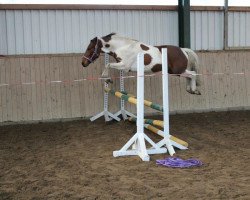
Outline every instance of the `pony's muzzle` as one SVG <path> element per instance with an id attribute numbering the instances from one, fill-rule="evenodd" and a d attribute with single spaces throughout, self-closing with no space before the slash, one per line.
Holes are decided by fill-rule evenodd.
<path id="1" fill-rule="evenodd" d="M 82 66 L 85 67 L 89 66 L 87 65 L 89 64 L 87 64 L 83 62 L 82 61 Z"/>

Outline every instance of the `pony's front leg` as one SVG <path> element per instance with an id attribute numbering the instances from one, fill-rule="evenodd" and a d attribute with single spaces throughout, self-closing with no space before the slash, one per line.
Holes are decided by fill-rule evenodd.
<path id="1" fill-rule="evenodd" d="M 124 70 L 128 71 L 125 67 L 124 63 L 120 62 L 118 63 L 109 63 L 106 65 L 104 70 L 102 74 L 102 77 L 107 78 L 109 75 L 109 68 L 112 68 L 120 70 Z M 107 80 L 105 81 L 108 83 L 113 83 L 112 79 L 110 78 Z"/>
<path id="2" fill-rule="evenodd" d="M 120 62 L 118 63 L 108 63 L 105 67 L 104 71 L 102 73 L 102 77 L 107 78 L 109 74 L 109 68 L 111 68 L 120 69 L 124 64 Z"/>
<path id="3" fill-rule="evenodd" d="M 109 65 L 109 68 L 111 68 L 119 70 L 126 70 L 127 72 L 127 69 L 124 63 L 123 62 L 120 62 L 116 63 L 111 63 L 107 64 Z"/>
<path id="4" fill-rule="evenodd" d="M 119 70 L 123 70 L 128 71 L 124 64 L 125 63 L 120 62 L 118 63 L 109 63 L 106 65 L 104 70 L 102 74 L 102 77 L 108 77 L 109 68 L 111 68 Z"/>
<path id="5" fill-rule="evenodd" d="M 109 64 L 105 65 L 105 68 L 103 72 L 102 71 L 102 76 L 103 78 L 107 78 L 109 73 Z"/>

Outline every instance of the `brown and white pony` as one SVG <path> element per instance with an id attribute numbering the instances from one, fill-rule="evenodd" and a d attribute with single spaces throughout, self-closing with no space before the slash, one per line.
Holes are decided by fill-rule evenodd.
<path id="1" fill-rule="evenodd" d="M 184 48 L 180 48 L 176 46 L 169 45 L 155 46 L 148 45 L 133 39 L 126 38 L 114 33 L 110 34 L 100 38 L 96 37 L 90 41 L 90 43 L 87 48 L 87 49 L 82 58 L 82 63 L 83 67 L 87 67 L 87 66 L 95 61 L 103 52 L 107 53 L 115 58 L 116 63 L 110 63 L 106 65 L 101 77 L 108 77 L 109 68 L 112 68 L 120 70 L 124 70 L 125 72 L 132 71 L 136 71 L 137 67 L 137 54 L 141 52 L 144 53 L 145 72 L 149 72 L 154 73 L 162 71 L 161 48 L 168 48 L 168 72 L 171 74 L 175 74 L 179 76 L 185 77 L 187 80 L 187 85 L 186 89 L 188 93 L 200 95 L 201 94 L 197 87 L 201 85 L 197 75 L 198 65 L 198 57 L 195 52 L 190 49 Z"/>

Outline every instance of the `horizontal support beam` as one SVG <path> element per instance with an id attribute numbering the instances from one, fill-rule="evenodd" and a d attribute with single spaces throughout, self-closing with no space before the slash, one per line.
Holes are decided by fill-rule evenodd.
<path id="1" fill-rule="evenodd" d="M 179 6 L 175 5 L 112 5 L 102 4 L 104 5 L 98 4 L 46 4 L 0 4 L 0 10 L 137 10 L 168 11 L 177 11 Z M 190 9 L 192 11 L 223 11 L 223 6 L 191 6 Z M 250 12 L 250 7 L 247 7 L 229 6 L 229 11 L 244 12 Z"/>
<path id="2" fill-rule="evenodd" d="M 0 59 L 17 58 L 34 58 L 51 57 L 68 57 L 77 56 L 82 57 L 82 53 L 53 53 L 49 54 L 24 54 L 6 55 L 0 55 Z M 214 53 L 221 53 L 240 52 L 238 51 L 246 52 L 250 51 L 250 47 L 248 46 L 243 46 L 241 47 L 228 47 L 227 49 L 219 50 L 198 50 L 194 52 L 199 53 L 207 53 L 205 54 Z M 100 57 L 105 57 L 102 55 L 100 55 Z"/>
<path id="3" fill-rule="evenodd" d="M 161 10 L 175 11 L 177 10 L 177 6 L 155 5 L 117 5 L 97 4 L 47 4 L 0 4 L 0 10 L 151 10 L 158 11 L 156 10 L 163 11 Z"/>

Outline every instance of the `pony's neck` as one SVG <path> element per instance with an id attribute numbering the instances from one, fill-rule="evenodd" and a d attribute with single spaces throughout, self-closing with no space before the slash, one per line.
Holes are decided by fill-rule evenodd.
<path id="1" fill-rule="evenodd" d="M 117 35 L 115 35 L 111 38 L 113 39 L 109 41 L 110 46 L 110 50 L 112 51 L 116 51 L 117 49 L 131 44 L 135 42 L 136 41 L 125 37 L 124 37 Z"/>

